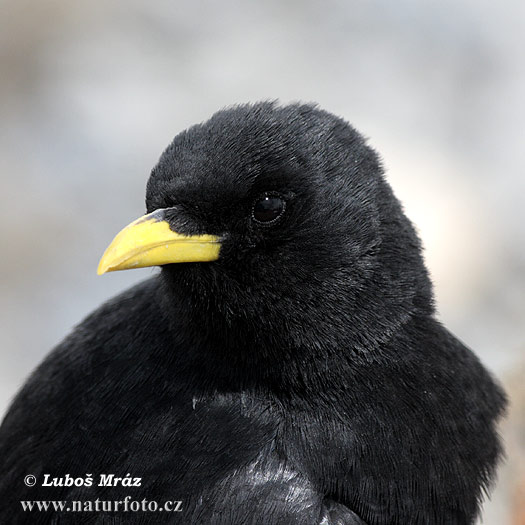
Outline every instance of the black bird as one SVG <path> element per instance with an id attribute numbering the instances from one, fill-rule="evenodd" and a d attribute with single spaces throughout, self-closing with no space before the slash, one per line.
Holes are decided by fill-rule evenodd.
<path id="1" fill-rule="evenodd" d="M 79 523 L 170 523 L 228 525 L 471 524 L 478 514 L 483 492 L 489 489 L 501 450 L 495 426 L 505 406 L 505 395 L 472 353 L 435 319 L 431 286 L 416 234 L 384 177 L 377 155 L 348 123 L 311 105 L 260 103 L 219 111 L 210 120 L 180 133 L 163 153 L 147 184 L 147 215 L 128 226 L 115 239 L 101 260 L 99 272 L 158 265 L 161 273 L 104 304 L 80 324 L 37 368 L 15 399 L 0 429 L 0 524 Z M 64 500 L 71 510 L 29 511 L 21 502 Z M 146 499 L 148 508 L 134 511 L 130 505 Z M 71 512 L 74 503 L 82 505 L 83 512 Z"/>

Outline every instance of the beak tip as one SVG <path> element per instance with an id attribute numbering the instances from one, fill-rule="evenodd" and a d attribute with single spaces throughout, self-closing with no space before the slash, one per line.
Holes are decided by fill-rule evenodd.
<path id="1" fill-rule="evenodd" d="M 103 260 L 101 260 L 97 268 L 97 275 L 102 275 L 108 272 L 109 268 L 108 265 L 103 262 Z"/>

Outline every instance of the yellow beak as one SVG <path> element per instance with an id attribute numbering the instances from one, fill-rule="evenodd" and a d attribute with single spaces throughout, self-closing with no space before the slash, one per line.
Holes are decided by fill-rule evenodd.
<path id="1" fill-rule="evenodd" d="M 97 272 L 100 276 L 106 272 L 184 262 L 197 262 L 212 261 L 218 259 L 221 246 L 219 237 L 212 235 L 184 235 L 171 230 L 168 222 L 164 220 L 165 210 L 161 209 L 137 219 L 118 233 L 104 253 L 99 263 Z"/>

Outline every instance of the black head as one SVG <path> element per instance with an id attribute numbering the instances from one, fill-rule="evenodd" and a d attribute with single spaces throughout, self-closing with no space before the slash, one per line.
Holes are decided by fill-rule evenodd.
<path id="1" fill-rule="evenodd" d="M 280 107 L 273 103 L 257 103 L 219 111 L 208 121 L 180 133 L 162 155 L 147 184 L 147 210 L 168 209 L 167 219 L 172 230 L 185 234 L 214 234 L 222 239 L 219 259 L 211 262 L 164 265 L 161 270 L 169 294 L 186 297 L 188 306 L 197 318 L 213 327 L 214 337 L 219 333 L 229 346 L 257 344 L 266 348 L 331 347 L 366 350 L 390 337 L 394 330 L 415 312 L 431 313 L 431 292 L 417 237 L 384 179 L 377 156 L 354 129 L 341 119 L 310 105 L 293 105 Z"/>

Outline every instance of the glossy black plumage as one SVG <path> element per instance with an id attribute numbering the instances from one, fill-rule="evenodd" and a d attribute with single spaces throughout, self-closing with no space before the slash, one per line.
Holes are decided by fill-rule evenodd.
<path id="1" fill-rule="evenodd" d="M 182 514 L 141 513 L 106 513 L 60 514 L 58 523 L 312 524 L 473 524 L 484 489 L 490 485 L 501 448 L 494 428 L 505 404 L 504 395 L 474 355 L 434 319 L 431 287 L 415 233 L 383 176 L 377 157 L 355 130 L 338 118 L 308 105 L 279 106 L 263 103 L 218 112 L 211 120 L 178 135 L 155 166 L 147 187 L 146 209 L 170 208 L 170 227 L 183 234 L 209 233 L 225 237 L 218 261 L 164 266 L 160 274 L 103 305 L 75 329 L 36 370 L 13 403 L 0 429 L 0 523 L 52 523 L 49 513 L 21 513 L 19 500 L 106 500 L 115 499 L 182 500 Z M 112 473 L 142 477 L 142 487 L 24 487 L 23 476 L 33 473 L 39 481 L 46 472 L 54 476 Z M 287 203 L 283 214 L 269 225 L 255 222 L 251 212 L 258 197 L 269 194 L 281 196 Z"/>

